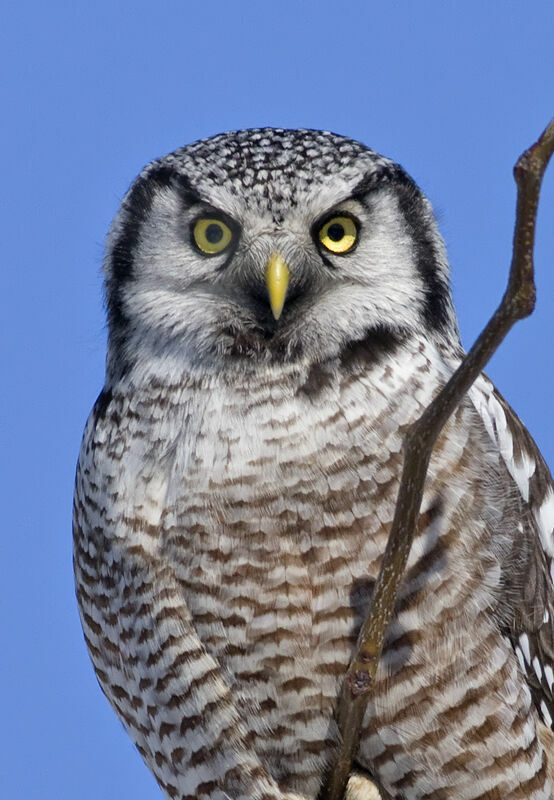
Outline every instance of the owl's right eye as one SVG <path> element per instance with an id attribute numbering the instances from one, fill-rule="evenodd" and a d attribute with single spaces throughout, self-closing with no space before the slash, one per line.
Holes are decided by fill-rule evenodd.
<path id="1" fill-rule="evenodd" d="M 192 233 L 195 244 L 202 253 L 209 255 L 219 254 L 227 248 L 232 240 L 233 234 L 230 228 L 222 220 L 215 218 L 200 218 L 194 224 Z"/>

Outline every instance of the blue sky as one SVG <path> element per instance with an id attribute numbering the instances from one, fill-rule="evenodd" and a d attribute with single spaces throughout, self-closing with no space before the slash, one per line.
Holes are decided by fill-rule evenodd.
<path id="1" fill-rule="evenodd" d="M 477 0 L 309 2 L 152 2 L 107 0 L 39 3 L 21 1 L 4 9 L 0 39 L 2 123 L 1 127 L 3 292 L 0 417 L 3 527 L 0 564 L 3 652 L 0 662 L 3 716 L 0 735 L 1 791 L 5 797 L 69 800 L 152 800 L 162 796 L 98 689 L 82 639 L 73 595 L 70 522 L 74 469 L 84 422 L 103 381 L 105 331 L 99 271 L 105 233 L 126 188 L 145 162 L 190 141 L 228 129 L 263 125 L 325 128 L 357 138 L 403 164 L 434 202 L 453 268 L 453 286 L 464 342 L 469 345 L 502 295 L 510 259 L 515 197 L 511 168 L 518 154 L 535 139 L 554 112 L 554 6 L 550 0 Z M 539 299 L 534 317 L 516 326 L 487 372 L 527 424 L 551 464 L 554 448 L 552 421 L 552 339 L 554 171 L 546 175 L 538 226 L 536 256 Z"/>

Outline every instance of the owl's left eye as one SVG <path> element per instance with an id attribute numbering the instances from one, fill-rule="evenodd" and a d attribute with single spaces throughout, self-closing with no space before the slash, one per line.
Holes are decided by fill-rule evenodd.
<path id="1" fill-rule="evenodd" d="M 337 254 L 342 254 L 347 252 L 352 249 L 356 242 L 358 234 L 358 229 L 352 217 L 340 216 L 333 217 L 323 224 L 318 233 L 319 242 L 328 250 Z"/>
<path id="2" fill-rule="evenodd" d="M 233 238 L 233 234 L 230 228 L 219 218 L 199 218 L 195 223 L 192 231 L 195 244 L 205 254 L 212 255 L 220 253 L 227 248 Z"/>

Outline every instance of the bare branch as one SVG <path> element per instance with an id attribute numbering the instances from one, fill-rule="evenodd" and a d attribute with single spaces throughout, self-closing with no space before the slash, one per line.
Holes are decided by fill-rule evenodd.
<path id="1" fill-rule="evenodd" d="M 523 153 L 513 169 L 518 190 L 512 261 L 507 289 L 497 310 L 459 367 L 416 423 L 412 425 L 404 443 L 404 463 L 393 523 L 365 622 L 360 632 L 355 652 L 344 680 L 337 712 L 342 741 L 319 800 L 342 800 L 357 748 L 365 710 L 382 651 L 386 629 L 393 615 L 399 585 L 405 569 L 417 524 L 427 470 L 433 447 L 446 422 L 515 322 L 531 314 L 535 303 L 533 252 L 536 216 L 543 175 L 554 150 L 554 119 L 536 143 Z"/>

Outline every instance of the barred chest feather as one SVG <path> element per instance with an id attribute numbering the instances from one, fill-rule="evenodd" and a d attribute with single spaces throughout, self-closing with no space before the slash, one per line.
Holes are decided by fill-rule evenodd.
<path id="1" fill-rule="evenodd" d="M 226 374 L 165 384 L 153 379 L 130 391 L 117 387 L 85 434 L 78 481 L 76 513 L 85 536 L 77 551 L 77 574 L 81 570 L 85 630 L 106 694 L 113 694 L 119 658 L 106 659 L 93 626 L 107 625 L 91 595 L 93 570 L 104 576 L 118 563 L 129 580 L 152 557 L 170 565 L 199 638 L 217 664 L 253 737 L 255 750 L 282 790 L 313 798 L 336 736 L 333 714 L 338 691 L 376 577 L 394 511 L 405 431 L 448 375 L 434 348 L 422 341 L 400 347 L 382 362 L 360 344 L 340 360 L 313 366 L 291 366 L 251 377 Z M 509 643 L 497 634 L 503 612 L 498 597 L 512 533 L 508 517 L 516 500 L 507 492 L 502 467 L 473 408 L 466 402 L 449 423 L 433 457 L 418 531 L 365 726 L 361 756 L 370 763 L 384 790 L 396 797 L 425 797 L 441 773 L 444 797 L 471 797 L 468 774 L 447 768 L 461 752 L 474 761 L 487 791 L 487 759 L 494 763 L 495 752 L 483 749 L 482 724 L 501 719 L 505 739 L 526 750 L 529 776 L 536 774 L 542 755 L 530 709 L 531 698 Z M 168 650 L 158 658 L 170 658 L 172 645 L 161 624 L 155 632 L 137 597 L 103 582 L 116 615 L 133 602 L 127 646 L 133 659 L 152 658 L 157 646 Z M 549 797 L 548 787 L 527 794 L 537 800 Z M 510 786 L 510 764 L 506 764 L 506 787 Z M 118 683 L 127 685 L 123 667 Z"/>

